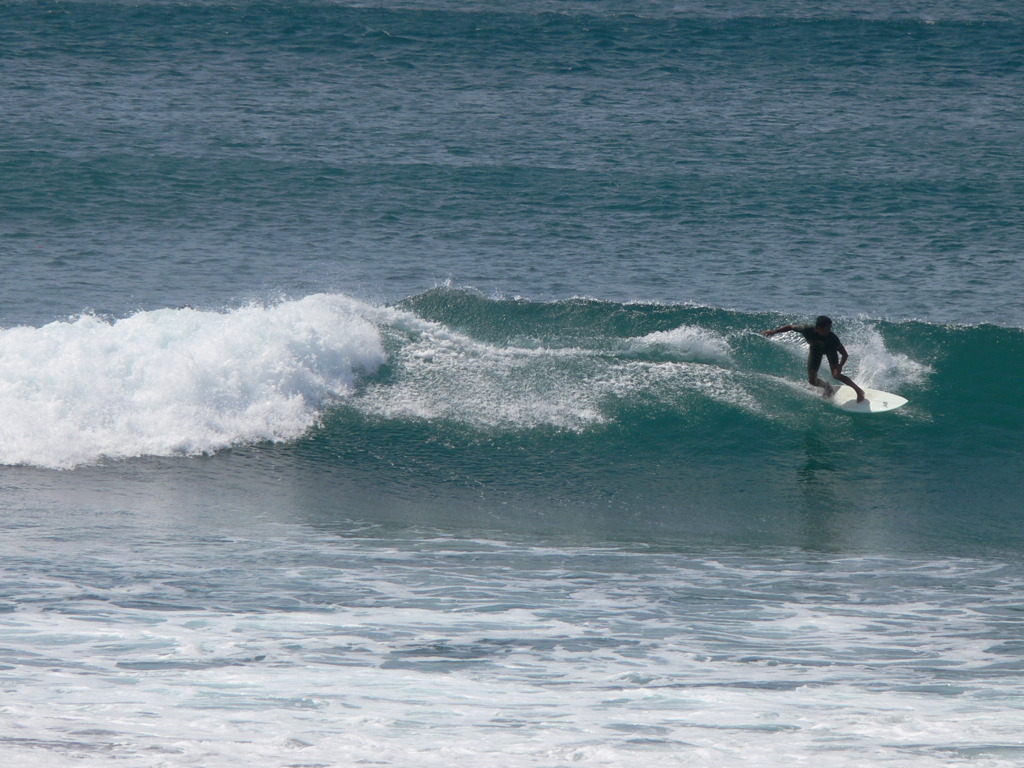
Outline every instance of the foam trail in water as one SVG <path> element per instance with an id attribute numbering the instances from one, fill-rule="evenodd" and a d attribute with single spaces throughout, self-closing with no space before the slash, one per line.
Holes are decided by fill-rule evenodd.
<path id="1" fill-rule="evenodd" d="M 365 412 L 388 418 L 448 419 L 478 426 L 532 427 L 543 424 L 571 428 L 604 420 L 593 398 L 581 397 L 579 383 L 581 373 L 599 369 L 593 352 L 574 348 L 554 349 L 501 346 L 478 341 L 445 327 L 400 310 L 381 310 L 377 317 L 397 346 L 392 358 L 396 372 L 395 378 L 385 384 L 371 385 L 356 405 Z"/>
<path id="2" fill-rule="evenodd" d="M 719 364 L 729 360 L 729 346 L 723 337 L 705 329 L 686 327 L 629 340 L 627 344 L 605 342 L 604 347 L 550 346 L 527 347 L 484 342 L 401 310 L 381 309 L 375 317 L 390 336 L 395 348 L 391 357 L 395 375 L 385 383 L 372 383 L 354 405 L 367 413 L 388 418 L 444 419 L 483 428 L 533 428 L 542 426 L 579 430 L 611 420 L 609 404 L 642 398 L 686 411 L 686 403 L 710 399 L 757 411 L 757 403 L 736 380 L 743 375 Z M 635 352 L 666 352 L 672 361 L 634 359 Z"/>
<path id="3" fill-rule="evenodd" d="M 683 325 L 670 330 L 654 332 L 635 340 L 636 347 L 642 349 L 667 352 L 686 360 L 727 364 L 732 362 L 731 350 L 727 340 L 723 336 L 705 328 L 688 325 Z"/>
<path id="4" fill-rule="evenodd" d="M 365 307 L 343 296 L 316 295 L 271 306 L 252 305 L 226 312 L 171 309 L 143 312 L 112 322 L 89 316 L 36 328 L 22 327 L 0 331 L 0 463 L 65 468 L 102 459 L 147 455 L 198 454 L 248 442 L 294 439 L 314 424 L 325 401 L 351 394 L 361 374 L 374 372 L 385 359 L 379 330 L 360 313 Z"/>

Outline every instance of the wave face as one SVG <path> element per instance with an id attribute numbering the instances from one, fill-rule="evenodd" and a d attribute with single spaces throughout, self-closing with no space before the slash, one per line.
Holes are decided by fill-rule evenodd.
<path id="1" fill-rule="evenodd" d="M 545 303 L 487 297 L 471 291 L 440 288 L 409 299 L 378 317 L 389 352 L 389 371 L 348 407 L 389 418 L 433 420 L 454 426 L 513 432 L 545 427 L 582 433 L 602 428 L 619 430 L 641 443 L 653 432 L 667 428 L 678 438 L 701 434 L 701 439 L 733 429 L 782 434 L 820 427 L 840 434 L 897 425 L 899 429 L 927 430 L 934 438 L 929 450 L 964 441 L 985 452 L 1012 448 L 1024 420 L 1015 387 L 1021 373 L 1022 330 L 989 326 L 956 327 L 916 322 L 891 322 L 861 318 L 841 320 L 836 327 L 852 356 L 846 370 L 863 386 L 900 392 L 912 403 L 898 414 L 867 420 L 836 413 L 804 381 L 805 344 L 796 333 L 765 340 L 758 331 L 800 318 L 691 306 L 620 303 L 581 299 Z"/>
<path id="2" fill-rule="evenodd" d="M 384 473 L 375 484 L 429 489 L 449 507 L 461 492 L 466 515 L 477 514 L 479 496 L 493 497 L 535 514 L 515 523 L 532 531 L 546 526 L 565 533 L 602 528 L 602 534 L 652 541 L 736 540 L 836 548 L 1012 546 L 1024 542 L 1020 513 L 1024 464 L 1020 441 L 1024 411 L 1017 387 L 1024 374 L 1024 333 L 1021 329 L 838 318 L 837 330 L 852 357 L 846 370 L 862 385 L 902 393 L 911 402 L 897 412 L 868 416 L 840 413 L 804 384 L 806 346 L 795 333 L 764 339 L 759 330 L 805 319 L 701 307 L 577 299 L 545 303 L 487 297 L 474 292 L 441 288 L 410 298 L 377 318 L 390 361 L 359 395 L 342 403 L 304 446 L 305 455 L 349 462 Z"/>
<path id="3" fill-rule="evenodd" d="M 471 290 L 437 288 L 392 306 L 375 306 L 332 294 L 214 313 L 181 308 L 142 313 L 112 322 L 90 317 L 0 333 L 2 368 L 3 463 L 62 468 L 126 457 L 210 454 L 230 447 L 272 452 L 308 490 L 344 477 L 348 487 L 373 488 L 373 500 L 354 490 L 351 503 L 398 510 L 406 498 L 419 515 L 433 504 L 451 514 L 479 515 L 481 496 L 527 511 L 516 524 L 537 526 L 539 516 L 560 509 L 555 528 L 606 525 L 644 538 L 765 532 L 769 540 L 805 529 L 848 547 L 851 537 L 892 541 L 904 536 L 1016 541 L 1020 538 L 1023 408 L 1016 387 L 1024 372 L 1024 333 L 1020 329 L 837 318 L 837 330 L 851 354 L 848 372 L 862 385 L 903 393 L 911 402 L 897 412 L 868 416 L 840 413 L 803 383 L 805 346 L 796 334 L 765 339 L 757 331 L 799 318 L 698 307 L 576 299 L 544 303 L 484 296 Z M 239 473 L 252 472 L 244 449 L 235 453 Z"/>

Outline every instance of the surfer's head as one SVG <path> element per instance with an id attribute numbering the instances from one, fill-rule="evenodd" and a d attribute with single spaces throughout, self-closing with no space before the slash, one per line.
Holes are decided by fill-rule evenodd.
<path id="1" fill-rule="evenodd" d="M 827 316 L 822 315 L 822 316 L 817 317 L 815 324 L 815 328 L 820 329 L 826 329 L 830 330 L 832 326 L 832 320 Z"/>

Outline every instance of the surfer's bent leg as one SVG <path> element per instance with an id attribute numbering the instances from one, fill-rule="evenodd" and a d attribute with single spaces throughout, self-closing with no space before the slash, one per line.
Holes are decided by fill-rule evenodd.
<path id="1" fill-rule="evenodd" d="M 851 378 L 840 372 L 838 356 L 835 352 L 829 352 L 828 357 L 833 378 L 851 387 L 857 394 L 857 402 L 862 402 L 865 398 L 865 393 Z"/>
<path id="2" fill-rule="evenodd" d="M 822 352 L 811 350 L 808 356 L 808 380 L 811 385 L 825 389 L 825 396 L 828 397 L 832 395 L 834 391 L 832 387 L 826 382 L 818 377 L 818 373 L 822 359 Z"/>

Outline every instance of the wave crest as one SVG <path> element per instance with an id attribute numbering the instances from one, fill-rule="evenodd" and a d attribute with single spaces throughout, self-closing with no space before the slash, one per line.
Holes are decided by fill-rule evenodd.
<path id="1" fill-rule="evenodd" d="M 142 312 L 111 322 L 89 315 L 36 328 L 20 327 L 0 332 L 0 463 L 65 468 L 106 458 L 206 453 L 242 443 L 295 439 L 316 422 L 322 405 L 332 399 L 351 395 L 363 375 L 373 373 L 385 361 L 379 330 L 360 314 L 360 304 L 341 296 L 316 295 L 271 306 L 252 305 L 225 312 L 172 309 Z"/>

